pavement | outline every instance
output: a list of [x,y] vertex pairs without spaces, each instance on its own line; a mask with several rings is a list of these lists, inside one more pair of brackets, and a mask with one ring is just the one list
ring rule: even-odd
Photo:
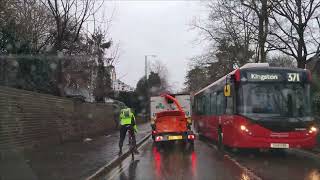
[[[31,180],[41,180],[45,179],[48,180],[74,180],[85,179],[96,172],[100,168],[118,156],[118,151],[119,131],[111,131],[101,136],[95,137],[88,137],[81,141],[75,142],[70,142],[52,147],[41,148],[30,151],[21,152],[15,151],[5,152],[1,152],[0,171],[0,180],[14,180],[18,179]],[[138,125],[139,131],[136,136],[137,142],[150,133],[151,129],[149,123],[148,123]],[[126,151],[128,148],[126,139],[124,144],[123,151]]]

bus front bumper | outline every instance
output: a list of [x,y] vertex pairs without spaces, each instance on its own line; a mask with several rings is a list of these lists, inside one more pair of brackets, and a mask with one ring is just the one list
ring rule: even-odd
[[317,136],[315,135],[311,135],[307,137],[296,138],[288,137],[275,138],[269,137],[256,137],[245,134],[242,134],[236,137],[239,137],[233,142],[231,146],[233,147],[240,148],[293,148],[310,149],[314,148],[316,146]]

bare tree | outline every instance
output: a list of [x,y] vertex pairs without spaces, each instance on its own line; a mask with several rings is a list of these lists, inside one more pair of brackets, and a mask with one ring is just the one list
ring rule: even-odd
[[[62,51],[64,48],[64,43],[67,39],[72,42],[76,42],[78,40],[79,36],[84,24],[92,15],[96,13],[101,6],[104,1],[87,0],[83,0],[79,1],[75,0],[41,0],[43,4],[47,7],[54,19],[55,23],[54,40],[55,38],[54,45],[54,51]],[[96,2],[100,2],[100,4],[96,5]]]
[[274,31],[271,31],[270,33],[272,37],[269,44],[278,50],[287,55],[294,57],[296,60],[299,68],[305,68],[306,61],[308,56],[316,53],[320,38],[319,34],[318,27],[314,27],[317,23],[316,17],[319,16],[320,1],[318,0],[302,1],[304,0],[275,0],[273,3],[273,12],[271,18],[272,18],[273,26]]
[[275,55],[267,59],[267,62],[271,65],[269,66],[278,67],[286,67],[293,68],[297,67],[295,59],[293,57],[286,55]]
[[[80,0],[82,1],[74,0],[41,0],[42,3],[47,7],[51,14],[54,19],[55,28],[52,33],[54,38],[54,45],[53,52],[59,54],[63,53],[62,51],[66,49],[69,50],[69,54],[72,55],[73,50],[77,50],[74,47],[79,39],[81,31],[85,22],[96,13],[101,6],[104,1],[86,0]],[[63,83],[64,85],[63,70],[63,63],[61,58],[58,58],[57,67],[57,72],[56,83],[61,96],[64,96]],[[100,2],[100,4],[96,5],[96,2]]]
[[257,38],[258,44],[258,56],[257,62],[266,62],[266,58],[267,52],[266,47],[267,37],[269,29],[268,30],[269,22],[269,18],[271,10],[272,4],[270,0],[241,0],[243,6],[244,6],[252,10],[255,14],[258,20],[258,24],[257,25],[253,24],[250,24],[258,30],[258,40]]
[[254,48],[254,44],[256,40],[256,28],[252,25],[255,25],[256,21],[253,11],[243,6],[239,0],[234,1],[222,0],[215,1],[210,1],[207,5],[210,12],[209,14],[208,21],[202,22],[198,20],[194,20],[192,24],[193,28],[200,30],[203,40],[208,41],[210,44],[207,54],[197,59],[201,59],[205,61],[209,61],[204,59],[205,57],[209,58],[211,63],[217,59],[215,57],[216,51],[212,49],[217,49],[219,45],[227,40],[228,44],[237,48],[237,49],[241,49],[241,55],[246,58],[246,62],[250,60],[251,56],[250,49]]
[[168,80],[168,76],[169,72],[167,66],[160,61],[158,60],[156,60],[151,63],[151,67],[150,68],[152,72],[156,73],[160,77],[161,83],[160,90],[164,91],[167,90],[169,91],[171,87],[170,86]]
[[[9,0],[1,3],[0,27],[6,34],[0,35],[1,41],[6,42],[12,47],[10,53],[18,53],[37,54],[44,51],[46,47],[49,43],[52,38],[50,31],[53,27],[52,25],[53,19],[45,6],[37,0],[19,0],[17,1]],[[26,50],[22,50],[23,47]]]

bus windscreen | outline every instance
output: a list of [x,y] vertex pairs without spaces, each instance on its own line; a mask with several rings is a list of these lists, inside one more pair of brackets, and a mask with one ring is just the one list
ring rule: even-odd
[[239,88],[238,105],[238,113],[257,120],[266,118],[269,119],[273,117],[280,117],[297,118],[300,120],[308,119],[311,115],[309,96],[310,96],[309,91],[310,85],[302,83],[283,83],[279,82],[275,83],[263,83],[260,82],[256,83],[247,83],[241,84]]

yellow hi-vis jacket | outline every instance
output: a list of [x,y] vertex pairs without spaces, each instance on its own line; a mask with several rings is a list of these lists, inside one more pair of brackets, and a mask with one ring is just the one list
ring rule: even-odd
[[135,131],[137,132],[137,127],[135,121],[135,117],[133,113],[132,113],[130,108],[125,108],[127,109],[122,109],[120,113],[120,125],[131,125],[129,124],[133,125]]

